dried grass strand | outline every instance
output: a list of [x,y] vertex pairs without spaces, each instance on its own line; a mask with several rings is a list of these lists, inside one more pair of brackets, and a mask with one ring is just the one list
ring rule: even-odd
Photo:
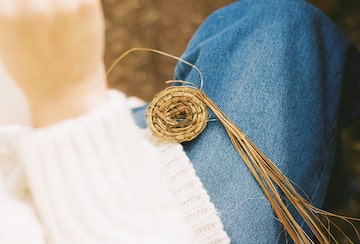
[[199,68],[194,65],[191,63],[181,58],[171,54],[154,49],[150,48],[143,48],[135,47],[137,48],[132,48],[126,51],[119,56],[110,66],[107,70],[106,73],[107,78],[109,75],[113,70],[119,62],[131,53],[140,51],[151,52],[165,56],[176,60],[186,64],[196,70],[199,75],[200,83],[199,89],[202,90],[204,82],[204,79],[202,73],[199,69]]
[[[360,241],[359,233],[350,220],[359,221],[359,219],[341,216],[324,211],[315,207],[296,190],[292,183],[269,158],[267,158],[259,148],[224,114],[211,99],[204,95],[205,102],[213,112],[217,116],[224,126],[235,148],[247,166],[262,189],[274,210],[279,220],[283,225],[286,231],[295,243],[314,243],[314,241],[310,238],[296,221],[285,204],[276,187],[277,186],[294,207],[320,243],[329,243],[332,241],[336,243],[338,242],[329,230],[331,223],[327,226],[321,221],[318,215],[329,217],[336,217],[345,221],[351,225],[355,231],[358,238]],[[351,243],[353,243],[343,231],[343,236]]]

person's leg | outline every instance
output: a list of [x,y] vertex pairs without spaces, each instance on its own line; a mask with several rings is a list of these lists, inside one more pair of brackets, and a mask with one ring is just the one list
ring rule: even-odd
[[[303,1],[266,1],[242,0],[215,13],[206,20],[191,41],[183,57],[197,66],[204,75],[204,91],[259,147],[266,155],[278,165],[282,172],[295,182],[309,195],[316,206],[321,206],[325,194],[335,152],[338,115],[345,66],[350,44],[326,17]],[[282,229],[263,194],[248,170],[235,151],[220,122],[209,122],[207,129],[195,140],[184,145],[186,151],[218,210],[224,223],[226,230],[234,243],[275,243]],[[181,62],[176,69],[176,78],[199,84],[197,72]]]
[[[204,91],[254,142],[282,171],[308,194],[316,206],[321,206],[325,193],[336,150],[337,120],[345,66],[350,43],[325,16],[301,0],[281,0],[277,1],[257,0],[241,0],[212,14],[199,29],[189,44],[183,58],[197,66],[204,76]],[[186,151],[218,211],[228,234],[234,243],[274,243],[284,241],[283,229],[273,212],[266,198],[232,145],[224,129],[219,121],[209,122],[204,132],[196,139],[183,145]],[[178,63],[175,78],[199,84],[199,77],[196,71],[185,64]],[[141,110],[137,110],[136,116],[140,118]]]

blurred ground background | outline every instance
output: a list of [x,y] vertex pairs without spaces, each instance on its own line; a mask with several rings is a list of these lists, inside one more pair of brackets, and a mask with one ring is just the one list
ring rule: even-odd
[[[183,52],[190,37],[206,16],[216,9],[234,1],[226,0],[118,0],[103,0],[104,11],[106,20],[106,47],[105,62],[108,66],[122,53],[131,47],[149,47],[164,51],[179,56]],[[110,85],[123,91],[130,96],[134,95],[148,101],[152,98],[154,94],[165,87],[164,81],[171,79],[176,61],[159,55],[142,52],[132,54],[124,59],[112,73],[109,79]],[[312,3],[326,13],[360,49],[360,0],[311,0]],[[345,153],[345,162],[356,190],[348,205],[336,211],[340,213],[360,218],[360,123],[343,132],[341,136]],[[344,239],[342,243],[349,243]],[[360,225],[356,225],[359,230]]]

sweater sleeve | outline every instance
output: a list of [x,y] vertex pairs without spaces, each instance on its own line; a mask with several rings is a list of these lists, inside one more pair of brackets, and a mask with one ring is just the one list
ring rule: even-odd
[[43,230],[33,209],[28,202],[24,202],[19,199],[24,199],[24,182],[21,168],[15,161],[12,148],[13,139],[17,134],[27,130],[27,127],[17,126],[0,126],[0,243],[9,244],[20,244],[24,243],[35,244],[40,244],[44,243],[44,237]]
[[178,211],[176,201],[165,186],[160,173],[160,160],[154,148],[150,147],[140,135],[127,106],[125,97],[121,94],[116,92],[110,92],[108,102],[101,107],[80,117],[65,121],[49,127],[29,132],[18,138],[17,145],[17,156],[20,163],[24,166],[26,174],[37,211],[49,237],[50,243],[183,243],[194,243],[194,235],[182,214]]
[[45,244],[44,238],[43,231],[33,211],[28,204],[25,203],[10,196],[6,193],[2,177],[0,176],[0,243],[7,244],[21,244],[25,243],[34,244]]

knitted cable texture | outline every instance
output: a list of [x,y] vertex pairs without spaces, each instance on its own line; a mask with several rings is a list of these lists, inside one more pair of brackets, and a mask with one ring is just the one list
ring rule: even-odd
[[172,143],[166,143],[162,142],[155,137],[146,129],[145,135],[155,146],[160,151],[163,158],[163,162],[165,167],[164,171],[168,179],[170,189],[174,194],[183,211],[187,221],[192,227],[200,241],[200,243],[220,243],[230,243],[230,241],[226,233],[225,233],[223,225],[216,210],[200,180],[196,175],[196,173],[188,157],[187,157],[180,144]]

